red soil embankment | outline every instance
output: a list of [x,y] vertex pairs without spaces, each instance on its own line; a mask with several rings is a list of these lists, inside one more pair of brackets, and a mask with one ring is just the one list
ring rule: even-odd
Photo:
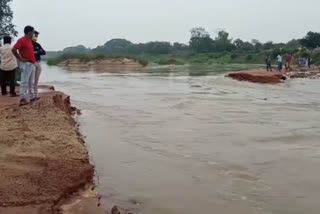
[[[70,205],[66,213],[62,207],[65,199],[70,199],[71,194],[78,192],[80,189],[93,185],[94,167],[90,164],[88,154],[82,139],[78,131],[76,124],[71,115],[74,108],[71,107],[69,96],[62,93],[53,91],[51,87],[45,87],[44,93],[40,93],[41,99],[34,103],[21,107],[17,106],[19,98],[0,97],[0,202],[0,213],[8,214],[12,213],[17,214],[29,214],[76,213],[80,214],[85,213],[90,210],[94,213],[105,213],[97,207],[98,199],[94,196],[87,200],[80,196],[76,196],[85,201],[90,201],[89,205],[84,206],[81,212],[77,211]],[[81,206],[81,202],[77,206]]]
[[275,72],[269,72],[262,70],[251,70],[247,71],[242,71],[230,73],[227,76],[232,78],[236,80],[242,81],[246,81],[256,83],[267,83],[272,84],[281,83],[284,79],[285,81],[286,77],[283,73],[274,71]]

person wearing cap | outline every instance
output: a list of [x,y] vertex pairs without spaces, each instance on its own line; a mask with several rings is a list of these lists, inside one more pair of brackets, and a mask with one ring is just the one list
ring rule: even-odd
[[37,31],[34,32],[33,41],[34,53],[36,61],[35,66],[36,70],[35,71],[35,80],[34,89],[37,96],[38,92],[38,86],[40,75],[42,71],[41,62],[41,56],[46,55],[46,52],[42,47],[37,41],[38,41],[38,37],[40,33]]

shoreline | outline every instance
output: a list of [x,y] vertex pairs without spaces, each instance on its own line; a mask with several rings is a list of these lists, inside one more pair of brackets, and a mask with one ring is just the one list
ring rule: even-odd
[[94,166],[90,163],[88,152],[86,148],[85,143],[78,129],[78,125],[72,116],[75,112],[77,108],[72,107],[69,96],[61,92],[54,91],[54,87],[50,86],[41,86],[39,95],[41,99],[35,103],[20,107],[18,105],[18,98],[0,97],[0,131],[1,135],[0,144],[0,213],[9,214],[35,214],[39,213],[44,214],[60,213],[67,214],[76,214],[93,213],[102,214],[106,212],[100,206],[99,197],[95,191],[93,182],[94,174]]

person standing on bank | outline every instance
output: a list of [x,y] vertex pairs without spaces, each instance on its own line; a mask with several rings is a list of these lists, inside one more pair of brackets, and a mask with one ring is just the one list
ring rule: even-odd
[[38,92],[38,88],[39,78],[41,74],[42,70],[41,63],[40,65],[41,60],[41,56],[46,55],[46,52],[42,47],[37,41],[38,41],[38,37],[40,33],[36,31],[34,31],[33,42],[34,52],[36,61],[35,66],[36,70],[35,71],[35,78],[34,89],[37,96]]
[[26,101],[25,93],[28,87],[29,99],[30,97],[30,102],[34,102],[38,99],[34,91],[35,64],[36,62],[32,40],[34,33],[34,28],[31,26],[26,26],[24,29],[25,36],[19,39],[12,49],[13,54],[16,56],[19,61],[19,67],[21,71],[20,97],[20,106],[28,104],[27,103],[27,99]]
[[289,62],[288,60],[289,65],[288,63],[289,67],[289,71],[293,71],[293,66],[295,62],[295,59],[293,54],[290,54],[289,57]]
[[312,59],[310,55],[307,60],[308,68],[311,69],[312,63]]
[[278,66],[278,71],[281,72],[282,72],[283,66],[283,59],[281,55],[280,54],[277,56]]
[[7,95],[7,83],[9,83],[10,89],[10,96],[12,97],[16,97],[17,95],[15,91],[15,78],[16,68],[18,67],[17,60],[13,53],[12,52],[11,42],[12,40],[10,36],[5,36],[3,39],[4,46],[0,48],[1,61],[0,72],[0,76],[1,92],[3,96]]
[[267,71],[272,71],[272,61],[270,56],[267,56],[265,60]]

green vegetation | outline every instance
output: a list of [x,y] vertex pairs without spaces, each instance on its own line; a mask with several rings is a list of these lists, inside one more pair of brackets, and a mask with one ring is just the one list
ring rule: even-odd
[[171,58],[167,57],[162,57],[164,58],[160,58],[160,59],[157,63],[160,65],[183,65],[186,63],[181,60],[177,59],[176,59],[172,57]]
[[10,2],[13,0],[1,0],[0,3],[0,39],[4,36],[8,35],[17,36],[18,33],[17,32],[15,29],[15,27],[12,23],[13,15],[13,13],[10,7]]
[[139,58],[135,56],[117,55],[96,54],[95,54],[67,53],[65,54],[63,54],[56,57],[47,59],[47,64],[52,66],[54,65],[58,65],[59,63],[64,61],[68,59],[78,59],[82,62],[88,62],[94,60],[112,59],[123,58],[132,59],[139,62],[141,65],[145,66],[149,63],[147,61]]
[[101,57],[110,57],[125,56],[139,59],[145,64],[149,63],[163,65],[205,64],[209,65],[214,64],[264,64],[266,56],[271,56],[275,64],[277,54],[288,55],[286,54],[296,54],[296,58],[301,57],[311,57],[313,60],[313,64],[320,65],[320,33],[310,32],[303,38],[299,39],[294,39],[286,43],[276,43],[270,42],[262,43],[255,39],[250,42],[239,39],[231,39],[226,31],[220,31],[213,40],[210,35],[204,28],[199,27],[191,29],[191,36],[189,44],[162,42],[157,42],[140,43],[136,44],[124,39],[113,39],[100,46],[93,49],[87,48],[81,45],[74,47],[70,47],[66,48],[62,51],[48,53],[48,58],[54,58],[48,60],[48,64],[52,65],[56,64],[64,59],[72,57],[84,60],[89,60]]
[[320,34],[315,32],[308,32],[308,33],[304,38],[300,40],[301,45],[302,45],[307,48],[312,49],[318,48],[320,45]]
[[199,53],[177,54],[155,55],[145,55],[140,57],[147,61],[151,63],[162,65],[183,65],[190,64],[188,65],[197,64],[204,64],[208,65],[217,64],[264,64],[264,54],[257,54],[253,55],[249,54],[245,54],[226,52],[220,53]]

